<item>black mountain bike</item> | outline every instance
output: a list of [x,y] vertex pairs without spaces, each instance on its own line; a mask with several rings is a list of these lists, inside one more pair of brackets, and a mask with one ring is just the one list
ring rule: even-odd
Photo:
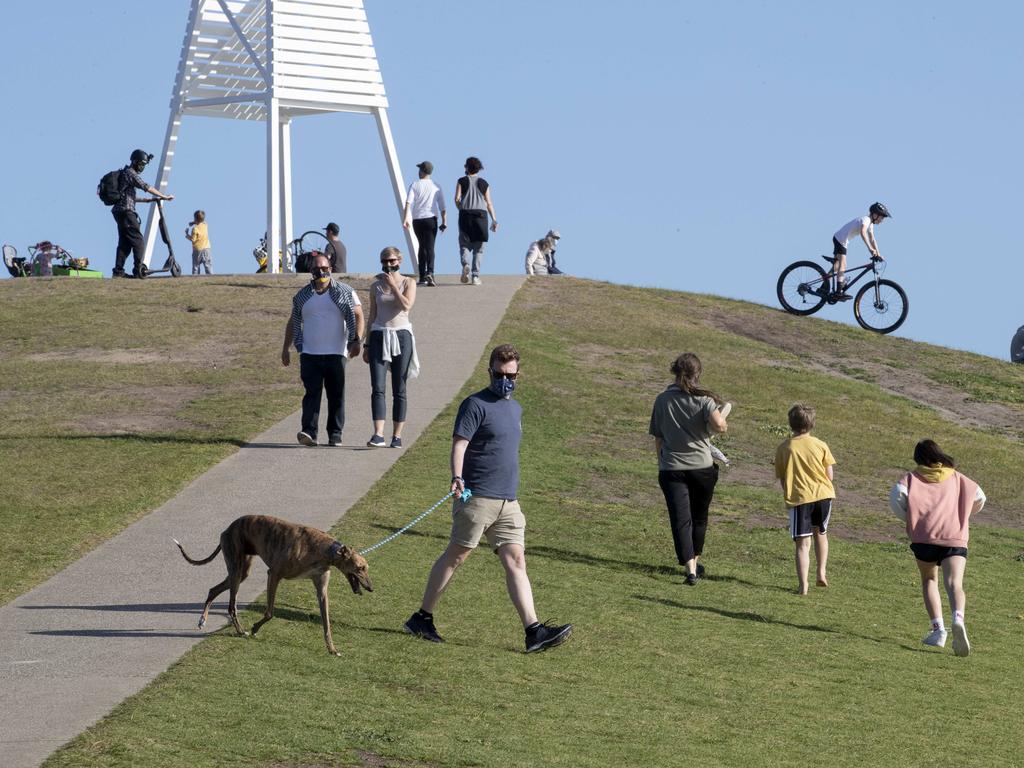
[[[855,294],[853,307],[856,320],[865,329],[883,334],[889,333],[900,327],[907,317],[909,304],[906,293],[896,282],[880,277],[884,269],[883,260],[873,257],[870,262],[846,270],[846,292],[838,292],[833,268],[828,272],[813,261],[798,261],[785,268],[778,279],[777,296],[783,308],[791,314],[810,315],[818,311],[827,303],[831,305],[851,299],[848,291],[866,275],[870,273],[867,283]],[[824,260],[834,265],[835,257],[821,256]]]

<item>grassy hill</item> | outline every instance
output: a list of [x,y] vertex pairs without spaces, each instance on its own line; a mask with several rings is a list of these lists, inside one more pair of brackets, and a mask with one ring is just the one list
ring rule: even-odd
[[[568,646],[527,657],[496,558],[481,550],[460,570],[436,614],[446,645],[430,645],[401,634],[400,625],[417,606],[429,566],[447,541],[448,520],[443,510],[370,558],[377,591],[357,601],[334,586],[334,636],[344,658],[325,654],[309,584],[288,582],[278,593],[277,619],[252,641],[217,632],[149,687],[55,756],[47,765],[479,766],[874,765],[1013,765],[1021,762],[1020,716],[1024,503],[1017,492],[1024,451],[1024,369],[993,360],[714,297],[561,279],[531,281],[518,293],[495,338],[521,347],[524,375],[517,396],[524,405],[521,500],[528,519],[528,559],[540,614],[577,625]],[[6,466],[41,442],[79,460],[102,447],[126,469],[144,445],[150,466],[175,459],[195,473],[294,404],[294,395],[267,361],[279,338],[258,321],[282,304],[282,282],[250,279],[166,282],[135,295],[128,307],[107,288],[5,286],[1,373],[22,382],[4,401],[10,414],[0,442]],[[987,492],[990,502],[973,528],[966,585],[973,654],[964,660],[919,644],[927,629],[914,562],[884,498],[893,481],[909,466],[915,441],[934,437]],[[686,349],[702,356],[705,384],[736,404],[721,446],[735,464],[719,481],[705,555],[710,577],[691,589],[676,568],[647,425],[652,399],[667,384],[670,359]],[[83,361],[81,349],[129,350],[170,359],[183,347],[177,327],[202,315],[204,328],[230,325],[209,344],[236,344],[219,375],[202,367],[185,378],[168,362],[166,387],[207,374],[221,391],[153,427],[142,423],[128,434],[75,417],[47,423],[50,442],[33,440],[33,417],[21,400],[47,396],[68,365],[84,366],[112,392],[143,362]],[[785,411],[796,400],[817,406],[819,436],[833,448],[839,497],[831,530],[830,587],[797,598],[784,509],[769,467],[775,446],[787,435]],[[369,544],[404,523],[445,491],[452,403],[335,531],[345,541]],[[81,328],[104,323],[103,340],[61,342],[63,358],[39,347],[44,336],[28,330],[46,317],[65,318],[51,303],[40,317],[38,295],[71,302],[76,291],[93,291]],[[124,525],[177,487],[168,482],[132,497],[102,536]],[[271,412],[250,407],[230,389],[247,380],[264,394]],[[23,505],[0,513],[28,531],[38,507]],[[131,343],[135,316],[145,316],[146,344]],[[482,385],[483,360],[464,393]],[[57,338],[66,339],[77,323],[66,317]],[[250,625],[262,607],[256,604],[242,621]],[[117,301],[117,322],[103,320]],[[18,474],[19,487],[40,487]],[[113,499],[126,491],[100,488]]]

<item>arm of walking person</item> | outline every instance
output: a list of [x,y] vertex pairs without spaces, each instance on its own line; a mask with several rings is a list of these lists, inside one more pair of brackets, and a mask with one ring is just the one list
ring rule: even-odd
[[452,481],[450,489],[453,493],[460,494],[465,488],[465,482],[462,476],[465,453],[468,447],[469,440],[459,436],[453,436],[451,455],[451,462]]
[[987,498],[980,486],[978,486],[972,508],[971,515],[973,515],[981,511],[987,500]]
[[906,487],[901,483],[896,483],[893,487],[889,495],[889,502],[890,508],[897,518],[905,522],[907,518],[907,498],[908,492]]
[[363,313],[361,305],[355,305],[352,311],[354,322],[354,333],[351,325],[348,339],[348,349],[349,357],[353,358],[359,355],[361,343],[360,340],[363,336],[364,330],[364,322]]
[[708,421],[708,426],[710,431],[716,434],[722,434],[726,432],[728,427],[725,419],[718,410],[713,410],[710,415]]
[[294,332],[293,318],[290,317],[286,325],[283,345],[281,355],[282,364],[286,367],[290,365],[290,348],[293,342]]
[[414,304],[416,293],[416,286],[414,281],[410,279],[402,278],[404,282],[404,289],[399,280],[400,274],[392,272],[384,274],[384,279],[390,288],[393,295],[403,311],[408,311]]
[[490,185],[484,192],[484,200],[492,221],[490,228],[492,232],[496,232],[499,226],[496,217],[490,194]]

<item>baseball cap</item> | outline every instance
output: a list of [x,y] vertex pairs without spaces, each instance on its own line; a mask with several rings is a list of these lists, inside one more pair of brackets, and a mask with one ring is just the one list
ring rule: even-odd
[[340,231],[339,225],[333,222],[331,222],[325,227],[325,231],[331,234],[338,235]]
[[546,237],[556,239],[560,239],[560,233],[556,230],[552,229],[547,233]]
[[423,172],[428,175],[432,174],[434,168],[432,163],[429,161],[424,161],[417,164],[417,167]]

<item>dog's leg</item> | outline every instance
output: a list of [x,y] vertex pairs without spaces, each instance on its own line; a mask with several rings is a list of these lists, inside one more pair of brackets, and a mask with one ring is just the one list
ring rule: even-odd
[[215,598],[225,591],[229,586],[230,576],[209,590],[208,596],[200,619],[198,625],[199,629],[203,629],[208,619],[208,615],[211,605]]
[[267,596],[267,603],[263,618],[256,622],[252,628],[251,633],[254,636],[260,628],[272,618],[275,602],[276,590],[280,581],[280,577],[275,571],[268,571]]
[[328,590],[330,575],[330,571],[328,570],[321,574],[311,578],[317,591],[317,596],[321,617],[325,642],[328,652],[336,656],[341,656],[334,645],[331,632],[329,613]]
[[241,571],[236,568],[228,568],[232,571],[229,575],[230,589],[228,614],[237,633],[242,636],[248,635],[241,626],[237,616],[237,610],[236,603],[237,593],[240,585],[249,574],[253,560],[253,556],[243,556]]

